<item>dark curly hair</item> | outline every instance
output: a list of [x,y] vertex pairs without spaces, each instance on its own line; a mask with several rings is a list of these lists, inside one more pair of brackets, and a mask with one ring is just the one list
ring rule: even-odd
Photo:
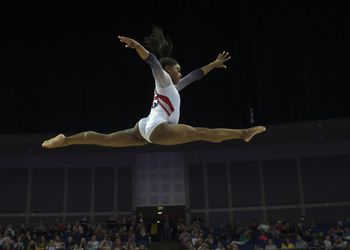
[[156,26],[153,26],[152,31],[149,35],[144,37],[144,44],[147,49],[148,49],[158,57],[161,64],[164,69],[166,65],[167,66],[173,66],[179,63],[175,60],[176,59],[170,57],[171,54],[173,49],[173,44],[171,40],[169,38],[165,37],[161,28]]

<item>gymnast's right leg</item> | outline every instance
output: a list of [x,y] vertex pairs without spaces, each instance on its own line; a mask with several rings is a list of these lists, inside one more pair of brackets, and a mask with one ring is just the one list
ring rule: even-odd
[[218,143],[226,140],[239,139],[249,142],[254,136],[267,130],[264,126],[258,126],[245,129],[235,129],[219,128],[209,129],[211,128],[194,127],[184,124],[170,124],[164,123],[157,126],[152,133],[150,139],[154,144],[165,145],[174,145],[187,143],[197,141],[205,141],[209,142]]
[[91,131],[82,132],[68,137],[62,134],[60,134],[53,138],[45,141],[42,143],[42,147],[47,148],[54,148],[65,147],[71,145],[95,145],[109,147],[120,147],[139,146],[149,144],[141,135],[138,128],[138,124],[136,124],[134,128],[127,129],[122,131],[115,132],[110,134],[104,134],[98,133]]

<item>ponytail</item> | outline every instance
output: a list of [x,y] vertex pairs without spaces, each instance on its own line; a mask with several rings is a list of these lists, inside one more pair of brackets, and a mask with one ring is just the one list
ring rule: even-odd
[[151,51],[153,53],[159,58],[165,57],[169,57],[171,54],[173,49],[173,45],[171,40],[170,39],[165,37],[161,28],[159,27],[153,26],[152,31],[148,36],[144,37],[144,43],[145,47]]

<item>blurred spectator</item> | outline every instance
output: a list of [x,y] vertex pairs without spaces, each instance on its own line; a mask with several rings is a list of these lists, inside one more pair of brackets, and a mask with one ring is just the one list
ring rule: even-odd
[[273,239],[269,239],[268,242],[265,247],[265,250],[277,250],[277,246],[274,244]]
[[258,238],[259,238],[260,241],[267,242],[269,238],[267,234],[264,232],[264,231],[260,233]]
[[345,242],[342,237],[338,237],[334,243],[333,247],[335,248],[333,249],[342,250],[347,249],[348,244],[346,240]]
[[161,223],[162,225],[163,237],[163,241],[168,242],[172,240],[172,236],[173,228],[172,222],[167,214],[165,214]]
[[36,250],[37,246],[36,242],[34,240],[30,240],[29,244],[28,242],[27,250]]
[[48,245],[47,250],[56,250],[56,248],[55,244],[53,240],[50,240]]
[[294,249],[295,247],[293,243],[291,242],[289,238],[286,238],[282,244],[281,247],[283,249]]
[[257,228],[257,229],[266,233],[270,231],[271,226],[270,226],[265,220],[261,222]]
[[297,235],[296,243],[295,244],[295,248],[300,249],[306,249],[308,246],[308,244],[304,241],[300,235]]
[[65,243],[61,240],[60,236],[56,235],[54,241],[55,246],[57,250],[64,250],[65,248]]
[[324,241],[323,242],[324,245],[326,250],[328,250],[332,249],[333,245],[332,247],[332,243],[330,235],[327,235]]
[[24,250],[25,248],[25,246],[21,236],[18,236],[16,242],[15,241],[13,246],[14,250]]
[[68,250],[74,250],[76,243],[74,241],[72,236],[69,236],[66,243],[65,244],[65,249]]
[[38,241],[37,246],[37,250],[46,250],[48,245],[47,242],[47,241],[44,235],[41,235],[39,240]]
[[86,248],[86,250],[98,250],[99,246],[99,242],[96,240],[96,236],[94,235],[92,236],[90,241],[88,241]]
[[215,249],[216,250],[225,250],[225,248],[220,241],[217,243],[217,245]]
[[251,238],[250,237],[249,231],[247,230],[245,230],[241,235],[239,239],[239,242],[242,244],[244,244],[248,242],[248,240],[249,242]]
[[6,229],[5,232],[8,236],[13,237],[15,236],[15,231],[13,229],[11,224],[9,224]]

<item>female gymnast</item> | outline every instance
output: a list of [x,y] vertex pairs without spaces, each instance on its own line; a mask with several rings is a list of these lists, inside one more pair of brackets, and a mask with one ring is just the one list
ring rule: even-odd
[[43,142],[41,147],[48,148],[55,148],[78,144],[95,145],[110,147],[125,147],[145,145],[149,143],[161,145],[174,145],[187,143],[197,141],[204,141],[218,143],[226,140],[241,139],[248,142],[256,135],[266,130],[265,126],[258,126],[245,129],[239,129],[194,127],[183,124],[178,124],[180,113],[180,98],[179,91],[191,83],[202,78],[215,68],[226,68],[225,64],[230,58],[229,53],[225,51],[219,54],[215,60],[204,66],[193,71],[182,78],[180,65],[175,59],[168,57],[171,53],[173,48],[171,40],[165,37],[160,27],[153,27],[152,33],[144,38],[144,46],[133,39],[125,36],[118,36],[119,40],[128,48],[135,50],[142,60],[144,60],[151,68],[155,83],[155,87],[153,103],[151,110],[148,116],[139,120],[133,128],[128,129],[108,134],[103,134],[92,131],[83,132],[67,137],[62,133],[53,138]]

